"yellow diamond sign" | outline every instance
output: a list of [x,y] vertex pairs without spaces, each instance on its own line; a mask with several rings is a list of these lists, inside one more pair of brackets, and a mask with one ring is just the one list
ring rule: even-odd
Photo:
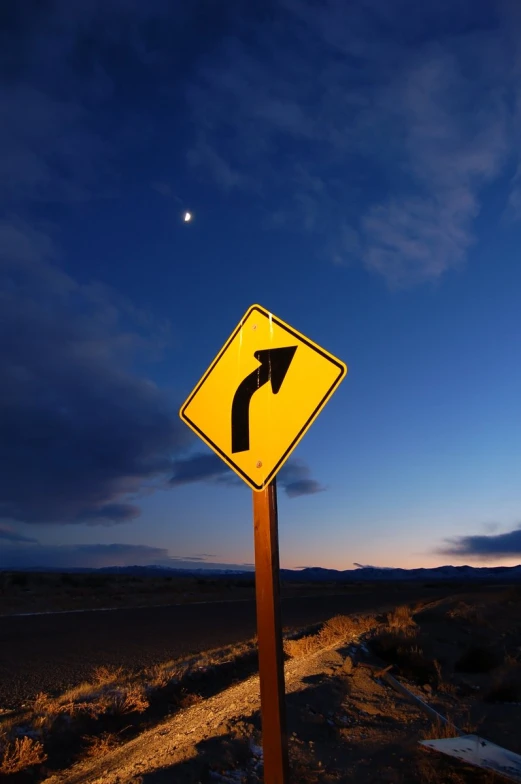
[[201,379],[180,410],[181,419],[215,451],[253,490],[260,491],[272,480],[347,373],[346,365],[316,344],[260,306],[253,304]]

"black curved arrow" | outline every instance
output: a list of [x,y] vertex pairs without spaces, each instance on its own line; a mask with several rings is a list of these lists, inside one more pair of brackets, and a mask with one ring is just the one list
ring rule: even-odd
[[259,367],[246,377],[240,384],[235,393],[232,404],[231,423],[232,447],[232,453],[240,452],[249,450],[249,409],[251,398],[255,392],[270,380],[273,393],[278,394],[298,346],[287,347],[255,351],[253,356],[261,363]]

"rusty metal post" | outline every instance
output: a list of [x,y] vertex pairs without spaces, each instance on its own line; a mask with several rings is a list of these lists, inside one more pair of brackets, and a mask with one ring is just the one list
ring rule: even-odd
[[280,603],[280,585],[276,480],[275,479],[262,491],[253,493],[256,601],[262,724],[264,768],[264,784],[289,784],[289,775],[282,634]]

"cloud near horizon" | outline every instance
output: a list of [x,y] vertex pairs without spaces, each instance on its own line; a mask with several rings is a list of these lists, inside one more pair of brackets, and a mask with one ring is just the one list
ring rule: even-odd
[[480,535],[472,535],[457,537],[452,537],[445,540],[446,545],[435,551],[442,555],[449,555],[461,557],[466,557],[478,560],[504,559],[521,556],[521,523],[516,529],[503,533]]
[[232,564],[209,561],[200,556],[171,556],[166,548],[119,543],[107,544],[48,545],[35,546],[28,543],[17,547],[14,542],[0,548],[0,569],[33,568],[93,568],[135,566],[159,566],[183,569],[234,569],[253,570],[254,564]]
[[[169,482],[173,487],[194,482],[208,481],[237,486],[246,486],[242,480],[236,476],[223,460],[215,454],[198,453],[184,459],[176,460],[173,465],[174,473]],[[291,498],[323,492],[326,488],[317,481],[311,477],[311,470],[302,460],[295,458],[290,458],[277,475],[277,483],[285,492],[287,496]]]

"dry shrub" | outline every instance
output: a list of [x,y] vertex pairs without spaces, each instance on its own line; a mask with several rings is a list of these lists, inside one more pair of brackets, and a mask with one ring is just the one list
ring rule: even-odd
[[375,618],[371,616],[364,617],[337,615],[327,621],[319,633],[326,641],[330,636],[333,641],[341,640],[342,641],[351,640],[359,636],[375,626],[376,622]]
[[186,709],[203,701],[203,697],[196,693],[183,690],[178,703],[181,708]]
[[70,717],[87,717],[95,719],[107,713],[109,706],[107,700],[102,697],[90,701],[63,703],[60,707],[60,714],[69,716]]
[[32,725],[36,728],[50,728],[60,712],[60,704],[57,700],[44,692],[40,692],[36,696],[32,704]]
[[93,674],[93,682],[97,685],[103,685],[119,681],[119,682],[125,679],[125,670],[121,667],[111,667],[104,665],[94,667]]
[[36,765],[43,763],[47,758],[44,748],[42,743],[29,737],[24,736],[6,744],[3,748],[0,760],[0,773],[7,775],[14,774]]
[[85,757],[90,758],[96,758],[104,756],[116,747],[119,743],[117,735],[113,733],[106,732],[99,736],[86,736],[84,739],[87,745],[84,754]]
[[448,693],[452,693],[454,688],[452,683],[445,681],[443,674],[443,669],[441,664],[438,660],[434,659],[433,662],[433,666],[436,676],[437,684],[437,688]]
[[433,664],[436,675],[437,683],[437,689],[442,692],[448,695],[455,695],[457,692],[457,688],[455,684],[448,680],[444,677],[443,670],[442,666],[438,660],[433,660]]
[[383,630],[373,636],[371,642],[371,646],[380,654],[385,658],[395,655],[397,651],[406,647],[411,648],[417,645],[418,634],[418,630],[414,628],[396,631],[392,631],[385,627]]
[[36,696],[33,701],[32,706],[34,712],[40,714],[44,714],[56,711],[57,707],[57,701],[45,692],[39,692]]
[[318,634],[314,635],[309,635],[296,639],[289,639],[284,641],[284,652],[291,658],[301,658],[312,653],[317,651],[320,647]]
[[402,675],[413,678],[423,684],[428,683],[437,684],[438,680],[437,669],[434,661],[428,657],[417,643],[417,632],[416,628],[409,629],[396,630],[398,631],[385,630],[371,639],[371,646],[377,655],[386,661],[396,666]]
[[144,687],[139,684],[123,684],[119,686],[114,686],[109,682],[92,689],[81,688],[83,699],[71,699],[68,692],[55,700],[44,693],[39,693],[33,703],[32,726],[50,731],[59,717],[64,716],[81,720],[83,718],[96,719],[106,714],[117,715],[123,715],[134,712],[143,713],[149,706],[149,702],[146,696]]
[[463,601],[461,601],[447,611],[446,618],[460,622],[482,625],[486,622],[482,610]]
[[449,720],[444,722],[440,719],[433,721],[431,725],[420,733],[421,738],[426,740],[431,739],[440,739],[457,737],[459,734],[458,730],[452,721]]
[[413,620],[411,608],[406,605],[402,605],[387,614],[387,624],[390,629],[395,630],[406,630],[416,626],[415,621]]
[[[55,699],[43,693],[38,694],[33,703],[33,726],[49,728],[59,715],[79,718],[83,716],[95,719],[105,714],[120,715],[135,712],[144,712],[149,706],[144,687],[138,683],[114,685],[114,679],[118,676],[118,671],[98,673],[98,678],[104,681],[97,686],[85,684]],[[81,698],[74,697],[81,694]]]
[[300,658],[333,645],[352,640],[374,627],[376,620],[370,616],[361,618],[338,615],[326,621],[316,634],[308,635],[295,639],[284,640],[284,651],[290,658]]
[[89,694],[87,699],[78,701],[71,699],[67,693],[60,698],[53,698],[41,691],[33,701],[31,722],[34,727],[49,731],[60,716],[74,717],[85,716],[92,718],[97,718],[107,712],[108,708],[107,702],[99,692]]
[[98,697],[103,684],[91,682],[83,682],[61,694],[56,700],[57,704],[62,705],[73,703],[90,701]]
[[108,712],[117,715],[121,715],[134,712],[143,713],[149,706],[149,702],[147,698],[143,687],[137,684],[133,684],[122,688],[109,691],[104,695],[107,701],[108,708]]
[[144,673],[145,687],[148,692],[163,689],[170,685],[176,684],[186,672],[186,668],[175,662],[161,665],[154,665],[148,668]]

